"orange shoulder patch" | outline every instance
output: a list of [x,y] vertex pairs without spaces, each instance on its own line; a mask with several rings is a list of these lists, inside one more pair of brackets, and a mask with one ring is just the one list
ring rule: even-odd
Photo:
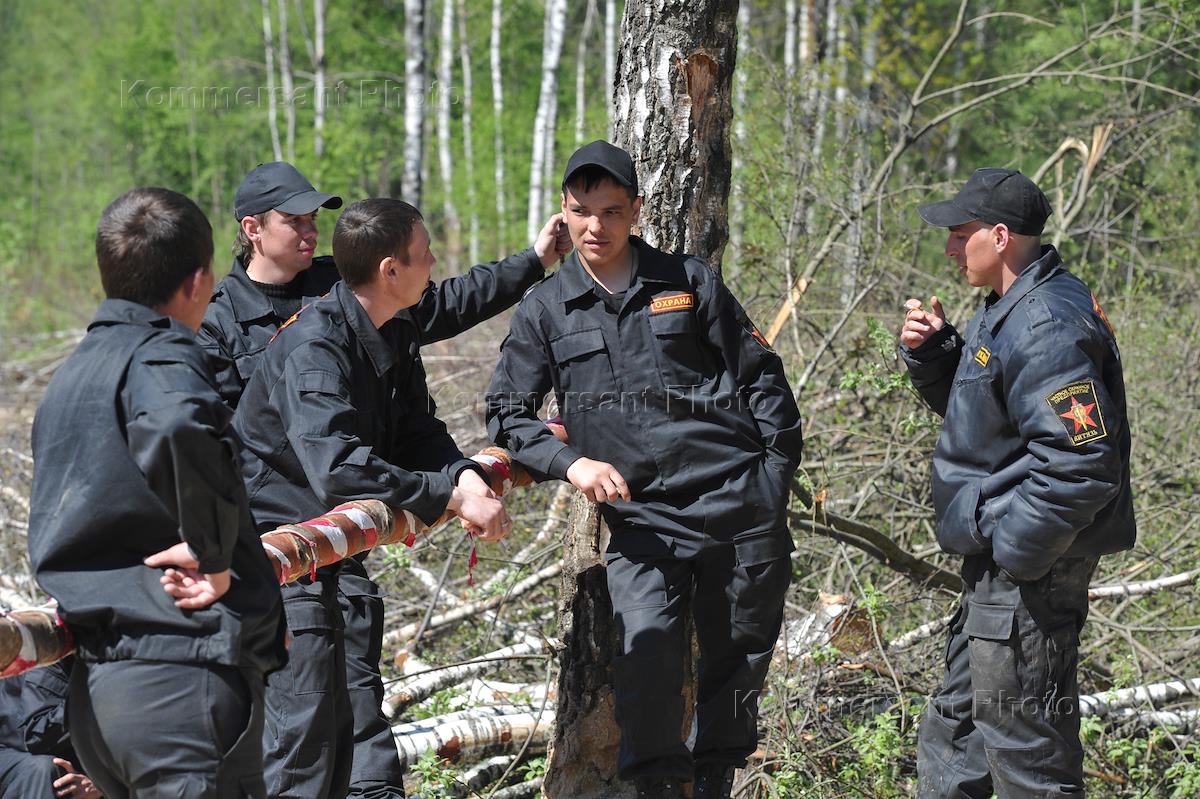
[[690,293],[680,293],[676,294],[655,298],[650,305],[650,313],[654,314],[672,311],[683,310],[689,309],[694,307],[694,295]]

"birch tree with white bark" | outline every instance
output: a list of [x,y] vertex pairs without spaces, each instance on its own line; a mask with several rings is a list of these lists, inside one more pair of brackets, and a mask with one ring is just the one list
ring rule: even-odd
[[405,34],[406,54],[405,61],[404,164],[401,187],[402,198],[417,207],[421,206],[424,144],[424,117],[427,76],[426,51],[424,39],[426,0],[405,0]]
[[453,96],[454,26],[455,0],[443,0],[442,8],[437,76],[437,119],[438,163],[443,186],[443,212],[447,259],[450,273],[458,273],[461,263],[461,227],[457,208],[454,201],[454,174],[451,147],[451,107]]
[[545,13],[541,81],[538,105],[534,120],[526,235],[531,242],[540,229],[547,211],[546,203],[547,169],[548,161],[553,150],[557,109],[558,72],[565,33],[566,0],[547,0]]

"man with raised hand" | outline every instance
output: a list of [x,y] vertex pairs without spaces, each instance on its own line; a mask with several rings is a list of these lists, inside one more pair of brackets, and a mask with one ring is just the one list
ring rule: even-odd
[[[327,294],[340,277],[332,257],[314,257],[318,242],[317,214],[323,209],[340,209],[342,198],[320,191],[290,163],[275,162],[259,165],[247,175],[235,193],[234,216],[239,226],[234,260],[229,274],[217,285],[197,339],[209,354],[223,399],[235,410],[266,348],[280,326],[304,306]],[[380,666],[384,619],[382,590],[367,574],[361,556],[346,563],[338,573],[337,597],[344,629],[345,659],[354,724],[355,755],[349,796],[400,796],[403,772],[387,721],[380,710],[383,694]],[[450,338],[512,306],[557,257],[554,247],[540,255],[530,248],[496,262],[477,265],[464,275],[425,285],[416,304],[402,312],[422,345]],[[290,744],[269,741],[268,751],[284,752]]]
[[1041,243],[1040,234],[1052,210],[1033,181],[1010,169],[978,169],[952,199],[919,207],[922,220],[949,230],[945,252],[971,286],[992,290],[960,336],[935,296],[926,310],[918,299],[908,300],[900,347],[915,387],[944,421],[933,456],[933,494],[938,542],[946,552],[962,556],[963,600],[950,625],[944,686],[926,708],[918,737],[918,794],[922,797],[1053,797],[1084,794],[1083,753],[1079,738],[1077,666],[1079,634],[1088,610],[1087,588],[1100,556],[1132,548],[1136,533],[1130,491],[1130,444],[1121,361],[1112,328],[1091,290],[1064,267],[1055,248]]
[[[261,533],[297,519],[313,518],[347,500],[377,499],[428,524],[450,508],[484,541],[504,536],[511,524],[476,463],[464,457],[437,416],[420,356],[421,331],[408,311],[425,296],[435,261],[428,234],[418,209],[398,200],[382,198],[361,201],[349,207],[338,220],[333,239],[334,257],[343,280],[285,324],[263,354],[238,407],[234,425],[244,444],[243,472],[255,521]],[[363,743],[355,741],[348,688],[342,612],[337,597],[341,570],[356,569],[365,578],[359,559],[318,570],[313,578],[283,587],[285,609],[292,634],[292,667],[272,677],[268,690],[268,783],[273,795],[293,797],[340,797],[347,794],[353,761],[357,795],[402,796],[400,768],[394,741],[379,708],[382,686],[378,672],[379,645],[373,650],[376,728],[369,741],[390,750],[393,773],[363,773],[357,759]],[[530,253],[539,260],[556,258],[558,219],[549,220]]]

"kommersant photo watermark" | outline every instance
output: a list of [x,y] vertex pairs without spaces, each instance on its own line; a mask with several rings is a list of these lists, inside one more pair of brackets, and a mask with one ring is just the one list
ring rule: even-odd
[[[202,85],[170,84],[144,79],[121,79],[119,86],[119,105],[122,110],[133,111],[150,109],[192,111],[196,110],[223,111],[245,108],[268,108],[273,102],[278,106],[313,108],[318,104],[317,93],[312,85],[297,87],[289,92],[278,86],[244,85]],[[340,80],[330,84],[321,95],[320,105],[325,108],[350,107],[404,111],[409,94],[403,82],[388,78],[364,78],[357,80]],[[416,94],[419,105],[429,105],[436,102],[444,88],[435,80],[430,80]],[[451,104],[462,100],[458,87],[451,85],[446,88]]]

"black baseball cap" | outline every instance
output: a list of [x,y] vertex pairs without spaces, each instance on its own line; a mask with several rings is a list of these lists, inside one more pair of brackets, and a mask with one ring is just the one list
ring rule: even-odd
[[953,199],[919,206],[918,213],[925,222],[940,227],[953,227],[977,220],[990,224],[1004,224],[1013,232],[1024,235],[1039,235],[1053,210],[1042,191],[1027,177],[1018,171],[1000,168],[982,168],[975,171]]
[[234,203],[234,217],[239,221],[244,217],[262,213],[273,209],[287,214],[308,214],[320,207],[334,209],[342,207],[343,201],[341,197],[317,191],[311,183],[291,164],[284,162],[272,162],[259,165],[248,174],[236,191]]
[[562,185],[566,186],[576,171],[587,166],[596,166],[610,174],[617,183],[630,189],[636,196],[638,192],[638,182],[632,159],[628,152],[606,141],[596,140],[578,149],[569,159],[563,177]]

